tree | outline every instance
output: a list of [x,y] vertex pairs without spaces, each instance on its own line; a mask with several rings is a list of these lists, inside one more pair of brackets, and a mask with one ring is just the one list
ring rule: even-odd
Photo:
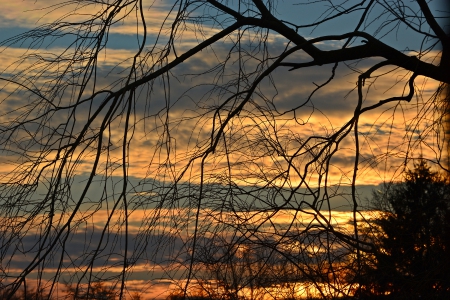
[[14,294],[10,295],[11,291],[7,289],[1,289],[0,292],[0,298],[3,299],[7,299],[8,295],[9,299],[16,300],[46,300],[54,299],[49,295],[44,292],[46,291],[40,290],[38,291],[31,289],[24,288],[20,290],[15,292]]
[[101,282],[93,282],[89,283],[87,287],[81,288],[78,286],[74,286],[66,285],[67,291],[68,296],[73,300],[84,299],[107,300],[112,300],[116,299],[115,292],[112,287],[107,287]]
[[[270,0],[176,0],[161,2],[138,0],[80,0],[30,3],[31,11],[35,6],[40,18],[20,18],[24,23],[37,21],[37,27],[2,41],[3,56],[8,60],[2,73],[0,139],[2,162],[0,194],[1,280],[14,294],[26,281],[37,279],[38,285],[48,285],[52,295],[62,280],[78,285],[106,278],[120,287],[119,298],[125,298],[130,276],[142,268],[185,283],[185,289],[195,279],[202,246],[217,238],[232,244],[264,244],[271,252],[290,258],[286,249],[290,242],[315,263],[310,270],[297,269],[312,280],[319,296],[352,295],[358,282],[343,282],[341,276],[349,270],[361,276],[364,253],[373,251],[373,245],[360,239],[358,179],[374,182],[386,176],[395,177],[402,166],[421,153],[445,171],[447,142],[445,86],[450,82],[448,71],[450,40],[442,20],[449,17],[432,2],[392,0],[278,2]],[[350,224],[336,223],[335,208],[346,204],[353,214]],[[356,265],[347,265],[350,253],[356,254]],[[287,217],[289,221],[279,225],[273,220]],[[118,36],[125,40],[118,48]]]
[[388,294],[396,299],[408,299],[420,297],[431,299],[447,299],[450,294],[450,276],[448,272],[450,264],[450,183],[436,172],[432,172],[424,160],[420,160],[415,166],[414,170],[408,170],[405,175],[404,182],[387,186],[383,191],[374,193],[373,201],[383,214],[376,222],[382,232],[379,241],[375,266],[367,271],[365,282],[367,292],[382,295]]

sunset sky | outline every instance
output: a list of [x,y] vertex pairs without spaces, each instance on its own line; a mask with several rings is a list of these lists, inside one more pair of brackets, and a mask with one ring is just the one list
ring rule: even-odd
[[[197,109],[200,102],[196,99],[205,99],[213,83],[212,78],[189,75],[205,71],[215,66],[221,57],[225,57],[229,50],[229,43],[226,39],[210,49],[194,56],[173,70],[174,79],[170,81],[170,96],[165,95],[165,90],[162,85],[154,89],[151,101],[136,100],[136,120],[140,120],[134,129],[133,145],[130,149],[130,176],[142,178],[149,174],[149,146],[156,144],[158,135],[149,132],[157,132],[159,124],[142,120],[165,106],[167,98],[171,103],[170,118],[178,125],[171,129],[176,142],[177,156],[182,157],[193,150],[192,146],[207,137],[212,127],[211,115],[201,115]],[[439,83],[420,77],[416,81],[418,96],[409,104],[403,103],[385,106],[365,114],[360,121],[362,159],[363,163],[358,184],[376,184],[399,176],[407,151],[414,151],[417,157],[417,142],[419,137],[434,135],[429,132],[432,112],[423,110],[423,105],[437,89]],[[298,120],[309,122],[306,126],[299,126],[288,116],[278,121],[276,131],[291,131],[301,139],[322,132],[331,132],[344,124],[352,115],[357,99],[355,84],[358,76],[343,64],[338,69],[336,78],[323,89],[314,95],[312,102],[297,113]],[[0,39],[4,39],[54,20],[67,13],[68,21],[81,21],[92,7],[78,10],[76,15],[70,13],[76,5],[60,6],[60,0],[47,1],[9,1],[3,5],[5,11],[0,18]],[[142,37],[143,28],[136,29],[133,18],[129,17],[110,28],[107,47],[99,56],[97,86],[107,86],[123,76],[122,71],[128,67]],[[276,90],[269,84],[261,84],[261,92],[269,98],[276,95],[275,102],[278,110],[288,110],[305,101],[317,84],[326,80],[330,74],[331,65],[288,72],[288,68],[279,68],[273,75]],[[33,48],[39,46],[31,38],[15,43],[5,42],[2,54],[3,77],[22,72],[29,75],[41,72],[42,65],[31,65],[33,59],[28,59],[19,64],[15,63],[20,55],[33,53],[33,49],[26,50],[31,44]],[[374,104],[383,99],[401,94],[407,90],[403,77],[407,73],[398,69],[392,75],[373,80],[374,84],[367,91],[364,106]],[[158,35],[161,22],[171,6],[171,1],[144,1],[144,6],[152,7],[147,11],[147,46],[152,46]],[[387,34],[380,33],[383,41],[398,49],[409,49],[412,55],[421,43],[412,30],[401,27],[395,33]],[[275,10],[283,20],[305,24],[317,18],[321,11],[319,6],[306,9],[291,9],[289,4],[279,3]],[[333,158],[339,170],[332,170],[334,181],[346,181],[353,170],[352,148],[344,149],[353,142],[349,140]],[[301,33],[310,38],[323,34],[340,34],[355,26],[354,16],[348,16],[314,30],[306,29]],[[7,96],[18,87],[8,83],[3,87],[1,93],[3,112],[12,111],[24,104],[19,93]],[[44,56],[59,52],[71,41],[70,37],[47,38],[42,44]],[[186,27],[181,39],[175,43],[180,54],[199,42],[197,32]],[[270,53],[278,53],[286,47],[286,39],[276,34],[270,34]],[[360,70],[368,69],[376,59],[370,59],[351,66]],[[112,144],[120,143],[120,125],[112,135]],[[217,26],[213,29],[203,25],[204,34],[208,36],[218,31]],[[85,112],[86,106],[78,110],[77,120],[81,125]],[[339,41],[323,44],[324,49],[339,46]],[[163,29],[158,39],[165,42],[167,30]],[[425,155],[431,150],[422,143],[422,150]],[[432,52],[427,55],[438,64],[438,60]],[[368,33],[379,24],[375,23],[367,28]],[[433,9],[439,8],[439,2],[433,3]],[[435,148],[431,137],[429,148]],[[52,116],[52,122],[57,122],[57,116]],[[173,13],[168,15],[168,21],[174,17]],[[144,89],[139,97],[146,97]],[[211,99],[212,103],[218,103],[219,99]],[[12,118],[14,113],[1,118]],[[188,117],[181,122],[175,120]],[[45,80],[37,79],[36,84]],[[409,143],[413,149],[407,150]],[[83,172],[82,166],[77,172]]]
[[[92,241],[101,239],[99,233],[109,221],[117,231],[118,240],[107,251],[121,251],[124,216],[123,207],[115,208],[114,204],[123,188],[130,194],[130,247],[137,251],[145,244],[151,253],[147,261],[137,258],[133,273],[127,280],[136,290],[150,277],[165,284],[152,294],[167,293],[168,278],[183,278],[187,271],[180,267],[178,275],[165,271],[164,239],[171,239],[181,258],[187,256],[189,246],[183,239],[194,231],[193,214],[183,206],[189,199],[154,211],[171,181],[179,180],[181,189],[193,194],[202,178],[200,158],[189,164],[190,160],[209,145],[212,131],[217,130],[217,120],[226,115],[214,116],[214,109],[224,101],[235,87],[227,81],[238,72],[238,65],[232,62],[238,54],[230,52],[237,36],[232,34],[185,61],[172,70],[169,77],[163,77],[148,86],[138,89],[134,99],[127,139],[128,186],[123,187],[123,148],[126,105],[121,106],[106,131],[95,179],[77,215],[70,256],[78,257],[94,249],[97,244],[85,244],[87,234]],[[289,169],[289,183],[279,179],[269,180],[289,168],[286,160],[264,148],[264,141],[276,141],[283,147],[287,156],[294,154],[302,143],[312,136],[330,136],[352,118],[358,100],[356,85],[359,73],[368,69],[382,59],[372,58],[338,65],[335,78],[306,101],[317,85],[326,81],[331,75],[331,65],[293,70],[278,67],[270,79],[264,79],[257,90],[258,97],[228,124],[226,135],[230,142],[209,156],[204,165],[205,182],[211,186],[225,184],[227,175],[232,174],[244,197],[246,188],[254,188],[270,181],[271,186],[294,190],[301,181],[300,175]],[[76,30],[65,36],[55,36],[40,40],[32,36],[18,40],[13,37],[60,18],[74,23],[83,21],[102,8],[100,4],[81,8],[77,0],[63,6],[60,0],[20,0],[3,2],[0,18],[1,61],[0,72],[0,127],[3,131],[15,122],[34,119],[44,109],[45,101],[7,80],[17,80],[33,90],[45,91],[51,96],[56,74],[67,72],[65,83],[74,83],[84,62],[67,65],[63,58],[58,63],[48,64],[46,60],[69,57],[79,41],[75,42]],[[359,120],[360,160],[357,180],[359,201],[364,204],[373,189],[379,189],[382,183],[401,180],[405,162],[411,167],[410,158],[417,158],[421,155],[433,162],[440,158],[439,133],[436,129],[437,104],[430,100],[439,86],[439,82],[419,76],[415,81],[416,95],[410,103],[391,103],[363,114]],[[70,115],[67,110],[59,110],[44,118],[44,125],[31,122],[12,136],[0,135],[0,183],[11,182],[20,171],[27,172],[23,183],[37,177],[42,167],[45,175],[55,179],[55,170],[43,168],[48,161],[61,153],[36,143],[56,144],[56,137],[49,133],[51,127],[68,141],[81,130],[96,109],[102,106],[105,95],[101,94],[82,104]],[[98,55],[95,84],[89,80],[80,101],[102,89],[118,90],[123,86],[134,57],[144,39],[144,28],[136,25],[137,16],[135,12],[110,27],[106,46]],[[324,219],[345,231],[351,216],[349,210],[353,204],[350,189],[354,169],[355,141],[351,132],[340,144],[331,161],[326,179],[332,203],[322,205],[335,211]],[[145,73],[170,36],[171,22],[175,19],[177,10],[172,8],[174,1],[143,0],[146,29],[145,49],[136,60],[143,65],[137,72]],[[373,105],[384,99],[408,93],[408,71],[386,67],[377,71],[371,79],[366,81],[363,107]],[[402,25],[397,28],[386,27],[375,33],[384,20],[375,18],[380,13],[378,8],[370,12],[373,23],[365,24],[365,31],[376,36],[388,45],[412,55],[434,43]],[[61,177],[70,179],[70,196],[68,207],[73,207],[80,196],[94,163],[95,146],[78,147]],[[286,211],[280,211],[271,216],[230,216],[230,225],[245,219],[249,227],[254,217],[270,231],[287,224],[317,224],[322,216],[310,221],[308,214],[299,216],[289,210],[302,205],[300,201],[312,202],[311,195],[292,200]],[[293,1],[279,1],[274,10],[280,19],[299,25],[313,22],[323,14],[323,3],[303,7]],[[179,28],[180,38],[173,43],[178,56],[220,31],[220,24],[208,22],[200,26],[188,22],[185,27]],[[323,35],[342,34],[354,30],[359,18],[348,14],[317,28],[299,28],[299,33],[308,39]],[[214,209],[215,201],[220,204],[220,196],[211,192],[211,205],[202,212],[201,219],[205,227],[214,228],[223,216]],[[267,37],[267,53],[275,57],[291,46],[282,35],[271,32]],[[102,260],[94,271],[106,275],[121,273],[120,255]],[[61,105],[72,105],[75,101],[79,86],[58,91],[53,99]],[[300,187],[298,193],[325,183],[319,165]],[[47,218],[33,220],[24,239],[25,247],[36,242],[32,233],[38,233]],[[9,271],[15,274],[20,273],[31,260],[20,255],[13,259]],[[439,64],[439,52],[434,48],[421,59]],[[94,137],[104,115],[93,121],[86,136]],[[36,192],[35,197],[43,197],[51,183],[42,180]],[[344,44],[341,40],[319,44],[321,49],[336,49]],[[289,56],[289,61],[302,62],[309,61],[304,52]],[[249,59],[244,67],[249,72],[257,68],[258,60]],[[432,2],[430,7],[437,16],[444,0]],[[70,214],[70,210],[55,215],[62,225]],[[228,58],[227,65],[220,78],[216,66]],[[191,16],[214,15],[211,11],[200,8]],[[245,33],[241,41],[251,45],[254,33]],[[260,208],[263,202],[256,201],[241,210]],[[145,221],[154,227],[152,233],[144,232]],[[38,169],[25,169],[39,159]],[[148,276],[150,261],[158,265]],[[296,167],[301,170],[306,161],[298,160]],[[289,110],[307,103],[294,114]],[[27,107],[35,103],[37,108],[28,112]],[[143,243],[145,233],[152,237]],[[357,38],[352,45],[365,42]],[[156,218],[159,225],[150,224]],[[173,51],[168,58],[175,59]],[[51,275],[52,267],[45,270]]]

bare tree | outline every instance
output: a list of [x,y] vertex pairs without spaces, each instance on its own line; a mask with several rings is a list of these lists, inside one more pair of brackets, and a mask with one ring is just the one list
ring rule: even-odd
[[[14,293],[29,280],[54,295],[59,282],[68,281],[74,286],[104,280],[119,288],[119,299],[128,295],[128,283],[143,265],[150,278],[171,278],[186,287],[201,274],[200,264],[209,245],[222,241],[236,249],[241,245],[264,246],[270,252],[265,259],[281,256],[290,261],[302,278],[307,278],[322,298],[354,294],[358,283],[343,280],[360,274],[362,253],[372,251],[372,245],[359,238],[360,206],[357,183],[395,178],[409,160],[420,155],[448,172],[446,162],[448,133],[444,129],[447,113],[444,90],[449,81],[450,40],[442,21],[449,17],[433,1],[373,0],[350,1],[194,0],[153,1],[137,0],[68,0],[35,4],[42,19],[36,28],[3,41],[2,47],[5,58],[24,50],[2,72],[0,140],[2,164],[0,194],[1,262],[0,285]],[[339,223],[334,209],[345,204],[352,213],[351,222]],[[118,47],[116,37],[125,30],[126,42]],[[305,261],[292,260],[293,247]]]

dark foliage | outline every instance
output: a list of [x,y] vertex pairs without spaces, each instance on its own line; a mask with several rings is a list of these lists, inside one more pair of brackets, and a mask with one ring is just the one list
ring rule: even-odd
[[23,288],[18,290],[11,295],[11,290],[9,289],[2,289],[0,285],[0,299],[21,300],[51,300],[55,299],[42,290],[31,289],[27,289]]
[[90,299],[101,300],[112,300],[116,299],[116,291],[111,287],[107,287],[101,282],[92,282],[86,287],[82,289],[79,285],[75,286],[67,285],[67,292],[70,298],[75,300],[82,299],[87,299],[92,300]]
[[426,299],[450,299],[450,183],[437,173],[431,171],[424,160],[420,160],[413,171],[406,171],[405,182],[386,186],[383,192],[374,192],[373,200],[377,208],[383,210],[383,217],[374,222],[382,232],[378,240],[378,249],[375,255],[376,260],[375,267],[369,267],[363,282],[364,287],[363,293],[367,295],[389,295],[398,299],[415,299],[419,297]]

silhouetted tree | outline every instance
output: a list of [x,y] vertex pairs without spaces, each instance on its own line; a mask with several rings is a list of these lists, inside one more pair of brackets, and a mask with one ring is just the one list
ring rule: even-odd
[[0,299],[21,300],[52,300],[56,298],[50,296],[49,294],[42,290],[38,290],[31,288],[32,289],[27,289],[23,288],[18,290],[14,293],[11,296],[11,290],[7,288],[5,289],[0,287]]
[[104,283],[100,282],[93,282],[84,287],[78,285],[72,286],[66,283],[66,291],[70,299],[77,300],[116,300],[117,289],[116,291],[111,287],[107,287]]
[[370,295],[389,295],[398,299],[416,299],[421,296],[425,299],[449,299],[450,293],[450,182],[436,172],[432,172],[424,160],[420,160],[413,170],[406,171],[404,182],[387,185],[383,191],[374,192],[373,199],[376,208],[382,210],[382,216],[375,221],[375,226],[379,226],[378,240],[375,265],[368,269],[363,282],[365,292]]

